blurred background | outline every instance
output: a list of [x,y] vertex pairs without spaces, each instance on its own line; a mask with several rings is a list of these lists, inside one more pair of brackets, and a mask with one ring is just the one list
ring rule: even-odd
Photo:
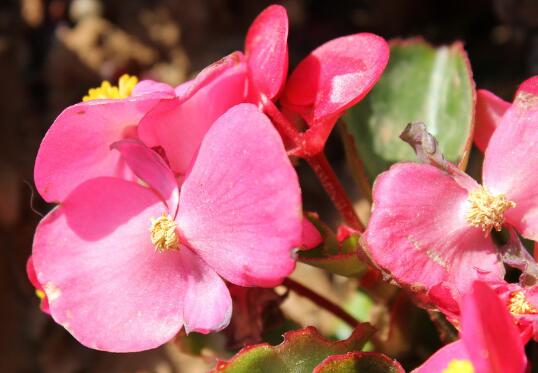
[[[235,50],[241,50],[249,24],[270,1],[230,0],[0,0],[0,372],[204,372],[213,362],[211,353],[202,353],[206,359],[192,358],[180,351],[177,343],[171,343],[156,350],[137,354],[118,355],[89,350],[81,346],[65,331],[39,310],[39,302],[25,275],[25,264],[31,250],[33,232],[40,216],[50,209],[33,191],[33,162],[41,139],[56,116],[66,107],[79,101],[89,88],[98,86],[102,80],[116,80],[123,72],[176,85],[188,79],[208,64]],[[510,101],[516,87],[524,78],[538,73],[538,2],[531,0],[454,0],[445,2],[424,0],[343,0],[339,1],[289,0],[280,3],[286,7],[290,20],[289,48],[291,68],[316,46],[335,37],[365,31],[376,33],[388,39],[421,36],[435,45],[462,40],[469,55],[477,87],[489,89]],[[284,312],[299,325],[312,324],[333,335],[336,321],[307,302],[291,295],[283,304]],[[296,276],[300,279],[308,278],[313,287],[335,301],[341,302],[350,282],[301,265]],[[312,174],[300,167],[305,199],[305,210],[317,209],[324,219],[334,223],[335,215]],[[328,146],[329,155],[353,194],[358,196],[346,172],[342,147],[337,136],[333,136]]]

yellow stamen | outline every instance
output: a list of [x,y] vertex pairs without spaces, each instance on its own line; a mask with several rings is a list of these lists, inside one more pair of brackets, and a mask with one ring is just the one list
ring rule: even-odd
[[472,226],[480,228],[487,233],[493,228],[498,231],[500,231],[504,222],[504,214],[507,209],[517,206],[514,202],[507,200],[505,195],[503,194],[494,195],[488,192],[486,188],[481,186],[469,193],[468,200],[470,203],[470,208],[466,217],[467,222]]
[[94,88],[89,89],[88,94],[82,98],[84,102],[97,99],[117,99],[126,98],[130,96],[134,88],[138,82],[138,78],[136,76],[132,76],[125,74],[119,78],[118,82],[118,86],[112,86],[110,82],[106,81],[103,81],[100,87]]
[[534,314],[538,314],[538,309],[529,303],[522,291],[515,291],[509,295],[508,309],[511,313],[515,315]]
[[40,290],[41,289],[36,289],[35,292],[36,295],[42,302],[43,300],[44,299],[46,295],[45,295],[44,291]]
[[440,373],[474,373],[474,368],[472,364],[469,360],[464,360],[454,359],[449,362],[449,363],[447,367]]
[[151,218],[151,225],[150,229],[151,237],[151,241],[154,246],[156,251],[161,252],[168,250],[179,250],[179,241],[178,236],[176,230],[177,225],[170,215],[164,213],[158,218]]

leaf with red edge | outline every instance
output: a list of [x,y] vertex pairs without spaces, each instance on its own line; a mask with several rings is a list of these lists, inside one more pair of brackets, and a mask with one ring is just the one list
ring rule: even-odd
[[318,230],[323,238],[322,243],[315,248],[305,251],[298,251],[298,257],[299,261],[329,271],[329,272],[349,277],[357,277],[361,275],[366,271],[368,267],[366,263],[360,260],[357,251],[359,248],[359,236],[358,232],[351,234],[344,238],[339,240],[331,229],[314,214],[311,213],[306,216],[310,221]]
[[367,176],[372,182],[379,173],[388,169],[393,163],[404,160],[416,160],[413,151],[398,137],[408,122],[424,122],[429,130],[439,141],[440,149],[450,162],[459,164],[463,169],[466,164],[472,142],[474,111],[476,94],[472,73],[467,56],[462,44],[458,42],[451,45],[435,48],[418,38],[405,41],[392,41],[391,46],[391,58],[385,73],[365,100],[347,111],[346,118],[347,130],[353,137],[358,157],[363,160]]
[[256,90],[272,99],[278,94],[285,80],[287,74],[288,60],[287,40],[288,34],[288,20],[285,8],[279,5],[271,5],[258,15],[250,27],[246,36],[245,47],[246,58],[249,69],[249,74],[252,82],[255,86]]
[[313,370],[313,373],[406,373],[398,362],[380,353],[372,352],[350,352],[342,355],[334,355],[327,358]]
[[249,373],[253,372],[276,373],[311,373],[314,368],[327,357],[332,355],[355,351],[360,351],[373,332],[373,328],[369,324],[365,323],[359,325],[348,339],[335,342],[327,339],[320,335],[314,327],[309,327],[284,334],[284,342],[276,346],[265,344],[245,347],[229,361],[219,361],[212,372],[220,372]]

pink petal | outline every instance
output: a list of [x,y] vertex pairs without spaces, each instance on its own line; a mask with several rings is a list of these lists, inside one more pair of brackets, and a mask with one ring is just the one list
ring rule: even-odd
[[505,213],[505,220],[512,225],[525,237],[531,239],[538,239],[538,190],[535,186],[538,182],[538,153],[535,148],[538,141],[538,105],[530,106],[518,104],[517,100],[505,114],[500,125],[491,138],[485,154],[483,169],[483,177],[484,183],[491,192],[497,194],[503,193],[510,200],[516,203],[515,208],[508,209]]
[[218,273],[227,280],[235,284],[245,286],[274,286],[292,271],[295,263],[291,256],[292,249],[301,245],[302,227],[301,197],[296,173],[288,159],[280,137],[267,117],[250,104],[241,104],[232,108],[217,120],[205,137],[192,169],[181,189],[178,219],[180,229],[188,244]]
[[168,84],[151,80],[143,80],[137,83],[132,92],[130,96],[141,96],[145,95],[158,94],[172,97],[175,96],[174,88],[169,85]]
[[454,287],[459,293],[466,293],[475,278],[495,279],[503,278],[504,270],[499,260],[496,249],[489,237],[486,238],[481,230],[470,226],[465,219],[467,208],[467,191],[458,185],[451,176],[430,165],[409,163],[397,164],[377,178],[373,189],[374,207],[368,227],[362,238],[374,262],[393,276],[396,281],[415,290],[428,290],[443,282]]
[[193,332],[204,333],[219,331],[226,327],[229,324],[232,312],[232,300],[228,289],[223,280],[204,262],[187,248],[182,248],[181,252],[184,278],[184,292],[183,296],[184,302],[183,316],[185,325],[185,329],[187,333]]
[[456,360],[469,360],[469,356],[462,340],[457,341],[446,345],[433,354],[426,362],[411,372],[412,373],[442,373],[447,368],[451,361]]
[[534,76],[526,80],[519,86],[517,91],[515,95],[515,100],[519,99],[518,98],[522,93],[533,96],[538,96],[538,76]]
[[288,20],[285,8],[279,5],[271,5],[258,15],[250,27],[246,39],[245,48],[250,78],[259,92],[263,93],[270,99],[274,98],[279,92],[285,80],[287,74],[288,58],[287,44],[288,30]]
[[110,147],[119,151],[127,164],[137,177],[142,180],[158,193],[162,200],[166,202],[169,211],[172,216],[176,215],[179,199],[179,189],[175,178],[169,167],[159,155],[154,151],[148,148],[138,140],[129,139],[113,143]]
[[525,373],[527,362],[524,347],[513,319],[493,290],[484,283],[476,281],[473,286],[473,292],[464,297],[462,310],[461,331],[462,339],[474,365],[476,373]]
[[361,100],[370,90],[379,79],[387,64],[389,55],[389,47],[384,39],[376,35],[368,33],[361,33],[342,37],[329,41],[316,49],[299,64],[288,80],[283,98],[283,104],[302,114],[310,124],[320,121],[329,116],[337,114]]
[[185,287],[181,250],[162,253],[156,252],[149,238],[150,217],[158,217],[164,210],[164,205],[152,191],[134,183],[114,178],[103,177],[90,180],[80,185],[54,210],[40,222],[34,238],[33,257],[38,279],[43,286],[49,300],[51,314],[55,321],[64,326],[79,342],[91,348],[116,352],[138,351],[157,347],[172,338],[182,327],[183,294]]
[[158,106],[142,119],[138,131],[141,140],[149,147],[161,146],[164,150],[173,172],[179,175],[184,175],[190,166],[195,155],[206,132],[216,119],[232,106],[245,101],[247,76],[245,63],[232,63],[234,59],[230,58],[231,62],[223,62],[208,72],[202,72],[198,82],[193,82],[182,97],[161,102]]
[[[44,293],[44,290],[41,284],[39,283],[33,262],[32,256],[30,256],[27,261],[26,268],[27,275],[29,280],[36,290],[36,291],[40,291]],[[50,314],[49,303],[46,294],[41,301],[40,307],[43,312]]]
[[480,150],[484,152],[488,145],[491,136],[500,123],[502,117],[511,104],[503,100],[489,91],[483,89],[477,90],[477,98],[475,124],[474,141],[475,144]]
[[319,231],[315,226],[308,218],[304,217],[302,223],[302,246],[307,249],[311,249],[316,247],[324,241]]
[[136,137],[136,127],[142,117],[160,100],[161,96],[156,94],[119,100],[102,100],[85,102],[69,107],[60,114],[48,131],[42,142],[37,155],[34,172],[34,178],[37,189],[43,198],[48,202],[61,201],[78,185],[84,181],[99,176],[112,176],[129,177],[130,171],[126,175],[125,165],[121,163],[119,153],[110,151],[110,145],[114,142],[127,138]]
[[179,85],[174,89],[175,93],[178,97],[182,97],[189,92],[192,86],[195,82],[195,80],[189,80]]

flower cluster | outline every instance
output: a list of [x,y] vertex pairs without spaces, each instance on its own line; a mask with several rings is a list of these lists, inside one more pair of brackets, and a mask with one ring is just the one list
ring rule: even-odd
[[[203,70],[195,78],[175,88],[163,83],[122,75],[116,87],[107,82],[89,92],[82,102],[66,108],[55,120],[41,143],[35,165],[35,183],[42,198],[58,205],[38,224],[27,272],[42,301],[42,309],[83,344],[96,349],[119,352],[147,350],[169,341],[181,329],[205,333],[222,330],[230,322],[232,302],[226,282],[241,286],[276,287],[295,267],[294,248],[318,246],[322,236],[303,216],[298,179],[287,153],[306,156],[319,153],[336,121],[346,108],[360,100],[376,84],[388,60],[387,42],[374,34],[357,34],[335,39],[315,50],[295,70],[286,83],[288,19],[283,6],[270,6],[255,19],[246,37],[245,53],[235,52]],[[304,133],[297,129],[302,125],[308,128]]]
[[[521,343],[531,337],[538,341],[538,304],[533,268],[536,264],[519,241],[517,234],[531,240],[537,240],[538,222],[536,213],[538,206],[538,194],[534,183],[538,161],[534,148],[537,142],[538,106],[535,76],[520,86],[511,105],[486,91],[479,91],[475,143],[485,151],[481,185],[453,166],[446,168],[431,164],[399,163],[377,178],[373,191],[374,206],[368,227],[362,238],[363,246],[377,266],[393,278],[397,283],[411,291],[425,307],[435,307],[444,312],[453,323],[461,327],[463,342],[446,346],[416,372],[524,372],[526,365],[523,360]],[[520,284],[511,284],[504,281],[505,263],[523,270]],[[502,369],[507,343],[510,348],[517,348],[517,364],[511,367],[508,361]],[[504,230],[508,231],[509,241],[502,247],[492,236],[492,232]],[[480,353],[471,351],[482,344],[494,367],[479,361]],[[481,342],[473,342],[471,336],[482,323],[484,328]],[[514,325],[519,325],[519,331],[505,331],[510,337],[494,334],[500,328],[514,329]],[[448,354],[455,359],[444,371],[439,364],[445,364]],[[486,321],[491,313],[508,320]],[[469,314],[482,314],[483,319],[471,321]],[[457,362],[470,356],[472,363]],[[482,305],[476,302],[489,297]],[[472,285],[477,281],[482,281],[481,285]]]
[[[322,151],[337,120],[372,89],[388,64],[389,46],[381,37],[366,32],[333,39],[314,50],[288,75],[288,19],[284,8],[273,4],[255,19],[246,36],[245,48],[221,59],[178,87],[125,75],[120,77],[117,86],[104,82],[58,116],[43,139],[35,163],[35,183],[42,198],[58,205],[42,219],[36,230],[32,254],[27,263],[28,277],[36,289],[43,309],[84,345],[101,350],[123,352],[151,349],[168,341],[180,331],[206,333],[221,331],[231,322],[233,296],[242,298],[242,312],[248,313],[244,287],[274,287],[284,282],[319,302],[356,328],[350,342],[362,347],[359,332],[368,338],[371,327],[357,324],[349,313],[288,278],[298,259],[348,277],[363,275],[373,283],[382,275],[406,290],[421,307],[442,312],[459,332],[460,339],[441,348],[414,372],[473,373],[500,372],[523,373],[528,365],[523,346],[532,339],[538,341],[538,265],[519,238],[538,241],[538,195],[536,169],[538,165],[538,76],[521,83],[511,104],[481,89],[476,101],[474,143],[485,153],[480,183],[443,157],[433,136],[424,131],[415,137],[403,132],[423,163],[399,162],[376,178],[372,192],[372,213],[365,231]],[[336,234],[314,214],[303,214],[299,181],[289,156],[304,158],[314,170],[346,223]],[[341,350],[352,355],[310,362],[313,367],[348,359],[368,359],[369,355]],[[519,283],[506,282],[506,265],[522,271]],[[250,319],[258,321],[255,336],[261,335],[261,305]],[[273,292],[267,299],[282,299]],[[233,359],[221,367],[240,363]]]

